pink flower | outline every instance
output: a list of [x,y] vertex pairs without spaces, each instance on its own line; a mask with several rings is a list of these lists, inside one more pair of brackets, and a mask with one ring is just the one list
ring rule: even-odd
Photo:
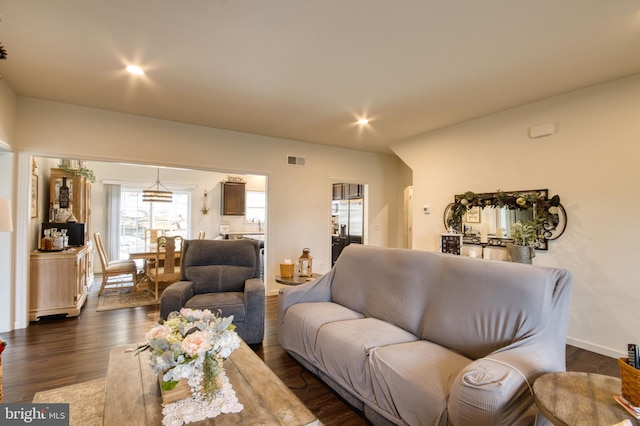
[[152,339],[165,339],[172,333],[172,329],[166,325],[157,325],[149,330],[146,335],[147,342],[151,342]]
[[203,353],[210,350],[212,347],[210,342],[206,333],[202,331],[197,331],[193,333],[188,335],[181,343],[180,349],[189,356],[193,358],[196,354]]

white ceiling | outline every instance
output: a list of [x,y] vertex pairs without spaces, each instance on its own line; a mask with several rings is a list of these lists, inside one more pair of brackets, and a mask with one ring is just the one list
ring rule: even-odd
[[[0,42],[8,52],[8,58],[0,63],[1,77],[17,94],[200,125],[375,152],[388,152],[389,142],[568,91],[640,72],[640,0],[169,0],[0,0]],[[139,64],[147,74],[137,79],[124,71],[125,64]],[[353,123],[364,114],[372,119],[363,129]]]

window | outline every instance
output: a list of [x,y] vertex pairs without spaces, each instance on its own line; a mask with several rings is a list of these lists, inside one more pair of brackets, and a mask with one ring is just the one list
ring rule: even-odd
[[179,235],[185,238],[189,238],[191,192],[173,191],[173,201],[169,203],[153,202],[142,202],[142,189],[135,189],[123,187],[121,191],[121,210],[119,239],[120,243],[120,259],[127,259],[129,252],[145,250],[145,229],[161,229],[165,235]]
[[260,223],[264,223],[266,214],[265,199],[265,191],[246,191],[246,212],[245,216],[247,221],[259,221]]

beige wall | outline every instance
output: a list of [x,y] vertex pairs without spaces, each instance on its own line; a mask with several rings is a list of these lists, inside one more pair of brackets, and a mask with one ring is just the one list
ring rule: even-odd
[[[59,158],[82,158],[90,161],[97,160],[118,161],[235,173],[261,174],[267,176],[268,208],[267,267],[269,293],[274,294],[279,286],[272,279],[277,274],[280,260],[298,257],[303,247],[310,247],[316,268],[325,273],[330,268],[330,214],[331,182],[348,181],[369,184],[369,215],[368,244],[396,247],[402,245],[402,190],[411,182],[404,182],[410,174],[403,163],[394,156],[375,154],[209,128],[30,98],[19,97],[15,148],[22,153]],[[286,164],[287,154],[306,158],[306,167],[293,166]],[[16,286],[25,286],[25,282],[17,282]]]
[[0,78],[0,140],[6,144],[11,145],[13,139],[16,121],[18,98],[11,88]]
[[[640,296],[637,264],[639,254],[640,228],[635,225],[640,209],[640,119],[640,74],[509,110],[402,141],[393,146],[394,151],[414,170],[414,248],[437,251],[440,232],[444,231],[442,212],[455,195],[466,191],[483,192],[547,188],[552,195],[558,194],[567,212],[568,222],[565,234],[550,244],[549,252],[539,251],[534,264],[568,268],[575,275],[569,335],[569,343],[612,356],[622,355],[627,342],[640,342],[640,334],[637,319]],[[554,135],[537,139],[528,138],[528,128],[543,123],[556,123],[559,129]],[[425,204],[431,205],[433,214],[426,216],[420,211]]]
[[[0,198],[14,199],[13,177],[14,163],[14,155],[11,151],[12,147],[17,109],[17,96],[4,81],[0,78]],[[0,331],[6,329],[11,322],[13,313],[11,301],[14,294],[14,283],[12,267],[14,254],[11,249],[13,233],[0,232],[0,278]],[[15,208],[12,215],[15,216]]]

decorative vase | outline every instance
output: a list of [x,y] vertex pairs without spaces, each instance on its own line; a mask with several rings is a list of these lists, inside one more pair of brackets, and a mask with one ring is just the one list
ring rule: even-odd
[[509,258],[513,262],[528,264],[532,264],[532,258],[535,257],[535,248],[528,246],[522,246],[516,245],[512,243],[507,243],[506,247]]

